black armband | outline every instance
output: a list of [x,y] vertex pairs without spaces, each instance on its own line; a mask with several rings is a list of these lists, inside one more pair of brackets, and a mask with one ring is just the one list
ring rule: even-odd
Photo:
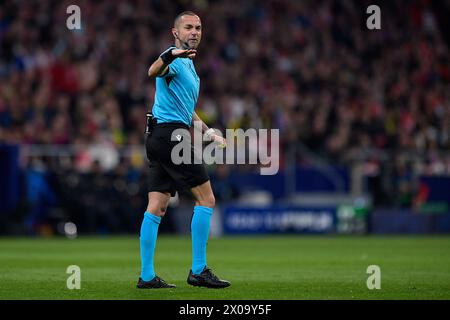
[[172,50],[174,49],[169,49],[171,50],[167,50],[163,53],[160,56],[163,61],[166,65],[169,65],[176,57],[175,58],[172,54]]

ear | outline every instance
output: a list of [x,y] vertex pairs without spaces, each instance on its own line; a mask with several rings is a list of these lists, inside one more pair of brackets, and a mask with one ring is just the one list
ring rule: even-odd
[[176,28],[172,28],[172,33],[175,38],[178,38],[178,32]]

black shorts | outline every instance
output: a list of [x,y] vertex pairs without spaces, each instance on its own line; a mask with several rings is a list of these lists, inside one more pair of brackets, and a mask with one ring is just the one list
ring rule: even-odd
[[[201,163],[194,162],[196,157],[202,159],[196,154],[194,154],[194,149],[186,134],[189,134],[189,127],[183,124],[177,123],[163,123],[155,125],[151,134],[147,136],[145,140],[147,157],[149,161],[149,168],[148,191],[151,192],[155,191],[164,193],[169,192],[173,197],[176,191],[185,191],[209,181],[209,177],[202,160]],[[175,164],[171,157],[172,150],[178,143],[188,143],[190,163],[185,163]],[[172,132],[177,129],[184,129],[185,135],[182,135],[181,141],[172,141]],[[183,155],[183,151],[178,154]]]

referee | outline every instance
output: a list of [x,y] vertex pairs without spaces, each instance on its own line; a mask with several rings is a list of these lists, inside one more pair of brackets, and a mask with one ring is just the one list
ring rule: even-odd
[[[170,197],[175,195],[176,190],[190,190],[195,198],[195,204],[191,224],[192,250],[192,264],[187,280],[189,285],[212,288],[222,288],[230,286],[230,282],[218,278],[207,265],[206,258],[206,249],[215,200],[208,175],[203,164],[174,164],[171,158],[171,150],[179,141],[172,141],[172,132],[177,129],[184,129],[188,130],[194,121],[201,121],[203,134],[208,138],[223,147],[227,146],[225,139],[215,134],[197,115],[194,110],[198,98],[200,82],[192,60],[196,57],[196,50],[201,41],[202,27],[200,18],[194,13],[190,11],[185,11],[178,15],[174,21],[172,32],[175,39],[175,45],[165,50],[149,68],[148,74],[151,78],[156,77],[156,90],[152,114],[153,120],[149,121],[146,143],[146,150],[149,163],[149,183],[148,204],[140,230],[141,274],[136,288],[176,288],[174,284],[169,284],[155,274],[153,259],[159,224],[166,211]],[[191,160],[195,157],[191,146]]]

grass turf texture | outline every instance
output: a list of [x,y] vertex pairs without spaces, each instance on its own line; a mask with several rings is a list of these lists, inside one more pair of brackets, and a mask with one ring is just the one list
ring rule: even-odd
[[[155,256],[155,267],[157,274],[167,281],[177,285],[177,289],[163,290],[139,290],[135,288],[140,268],[138,237],[82,237],[72,240],[62,238],[44,239],[0,238],[0,299],[197,299],[374,299],[450,299],[450,237],[297,236],[245,237],[227,237],[210,240],[208,246],[208,263],[219,276],[232,282],[232,286],[221,290],[191,287],[186,282],[190,264],[191,243],[188,237],[167,236],[161,235],[158,239]],[[366,286],[368,275],[365,271],[369,265],[378,265],[381,269],[381,290],[368,290]],[[78,265],[81,269],[81,290],[68,290],[66,285],[68,265]]]

